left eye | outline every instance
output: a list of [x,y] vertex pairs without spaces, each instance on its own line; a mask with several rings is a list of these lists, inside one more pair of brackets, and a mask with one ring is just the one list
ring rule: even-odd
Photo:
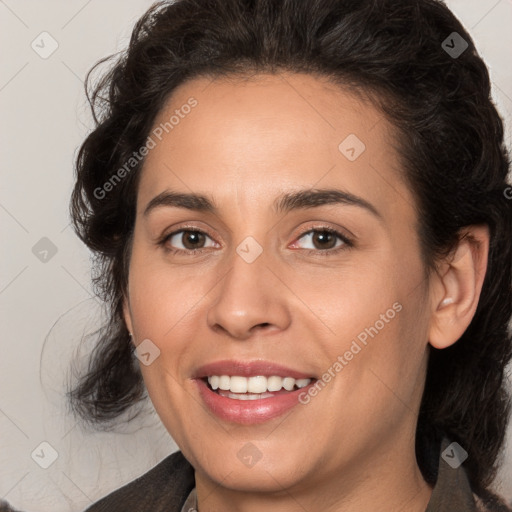
[[298,240],[305,239],[313,246],[307,247],[302,246],[303,249],[322,250],[329,250],[336,249],[344,245],[348,245],[348,240],[342,235],[334,230],[326,229],[313,229],[303,234]]
[[216,245],[214,244],[207,246],[204,245],[206,239],[212,240],[207,234],[200,231],[192,230],[181,230],[170,235],[165,240],[175,249],[191,251],[198,249],[202,249],[206,247],[212,247]]

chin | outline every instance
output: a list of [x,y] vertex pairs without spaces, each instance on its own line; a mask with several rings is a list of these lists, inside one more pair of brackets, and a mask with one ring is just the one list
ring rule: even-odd
[[275,465],[265,464],[262,460],[252,467],[236,466],[234,469],[233,465],[228,463],[207,467],[202,466],[200,470],[207,475],[208,479],[225,488],[240,492],[257,493],[278,493],[297,485],[303,480],[304,476],[298,475],[288,461],[288,464],[277,467]]

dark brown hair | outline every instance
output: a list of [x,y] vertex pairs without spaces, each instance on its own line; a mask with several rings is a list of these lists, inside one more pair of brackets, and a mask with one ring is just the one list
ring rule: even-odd
[[[73,409],[86,420],[105,426],[146,396],[122,314],[122,301],[126,288],[137,191],[142,160],[103,197],[97,192],[145,143],[155,119],[174,89],[189,79],[201,76],[219,77],[286,71],[316,74],[371,95],[399,133],[397,147],[403,163],[403,171],[416,200],[423,257],[428,271],[435,271],[436,261],[454,246],[463,227],[483,223],[490,227],[491,239],[487,272],[476,314],[460,341],[445,350],[430,349],[427,378],[418,421],[416,445],[417,460],[427,482],[435,482],[440,442],[444,434],[461,445],[470,454],[465,464],[474,492],[493,504],[489,488],[494,478],[510,412],[510,398],[506,390],[505,368],[512,355],[509,323],[512,313],[512,209],[505,193],[509,159],[503,143],[503,124],[490,98],[490,78],[467,32],[444,4],[436,0],[179,0],[154,4],[136,24],[129,45],[93,89],[86,87],[96,125],[81,147],[77,158],[75,186],[70,210],[77,234],[96,256],[94,280],[98,294],[111,306],[110,322],[99,331],[100,339],[87,370],[69,394]],[[459,56],[447,50],[455,46],[453,37],[457,37],[459,48],[469,45]]]

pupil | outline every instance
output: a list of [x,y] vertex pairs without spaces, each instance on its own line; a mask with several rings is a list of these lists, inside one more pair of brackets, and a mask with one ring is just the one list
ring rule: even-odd
[[[327,231],[322,231],[314,234],[314,239],[313,237],[314,242],[319,242],[322,249],[323,248],[330,248],[334,247],[335,243],[335,238],[332,233],[331,233]],[[332,244],[327,244],[325,243],[330,241],[330,242],[334,241],[334,245]]]
[[199,242],[204,241],[204,236],[202,233],[196,232],[190,232],[190,231],[184,233],[184,238],[183,245],[188,249],[192,249],[192,250],[197,248],[196,246]]

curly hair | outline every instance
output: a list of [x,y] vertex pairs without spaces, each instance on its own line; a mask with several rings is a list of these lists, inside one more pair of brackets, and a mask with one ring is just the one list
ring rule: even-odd
[[[95,255],[93,280],[98,295],[110,306],[110,321],[99,330],[99,339],[86,371],[68,394],[74,414],[102,428],[109,428],[117,417],[147,397],[122,313],[123,298],[126,292],[138,184],[143,158],[105,196],[97,191],[144,145],[156,117],[176,87],[195,77],[241,76],[255,73],[302,72],[326,77],[334,83],[367,93],[398,131],[396,146],[405,176],[416,201],[423,261],[428,272],[436,271],[436,262],[458,242],[463,227],[482,223],[490,226],[490,245],[487,271],[476,313],[459,341],[445,350],[430,349],[426,381],[417,425],[416,448],[418,463],[426,481],[435,483],[440,443],[444,434],[461,444],[470,455],[465,464],[473,491],[488,503],[494,503],[490,488],[497,470],[510,411],[505,369],[512,356],[512,336],[508,325],[512,315],[512,212],[506,180],[510,162],[503,140],[503,123],[490,97],[489,73],[463,26],[442,2],[435,0],[179,0],[154,4],[135,25],[127,50],[99,61],[87,74],[86,91],[96,125],[81,146],[76,160],[76,181],[70,205],[75,232]],[[442,43],[455,32],[469,45],[460,55],[451,54]],[[91,72],[114,57],[114,63],[93,87]]]

